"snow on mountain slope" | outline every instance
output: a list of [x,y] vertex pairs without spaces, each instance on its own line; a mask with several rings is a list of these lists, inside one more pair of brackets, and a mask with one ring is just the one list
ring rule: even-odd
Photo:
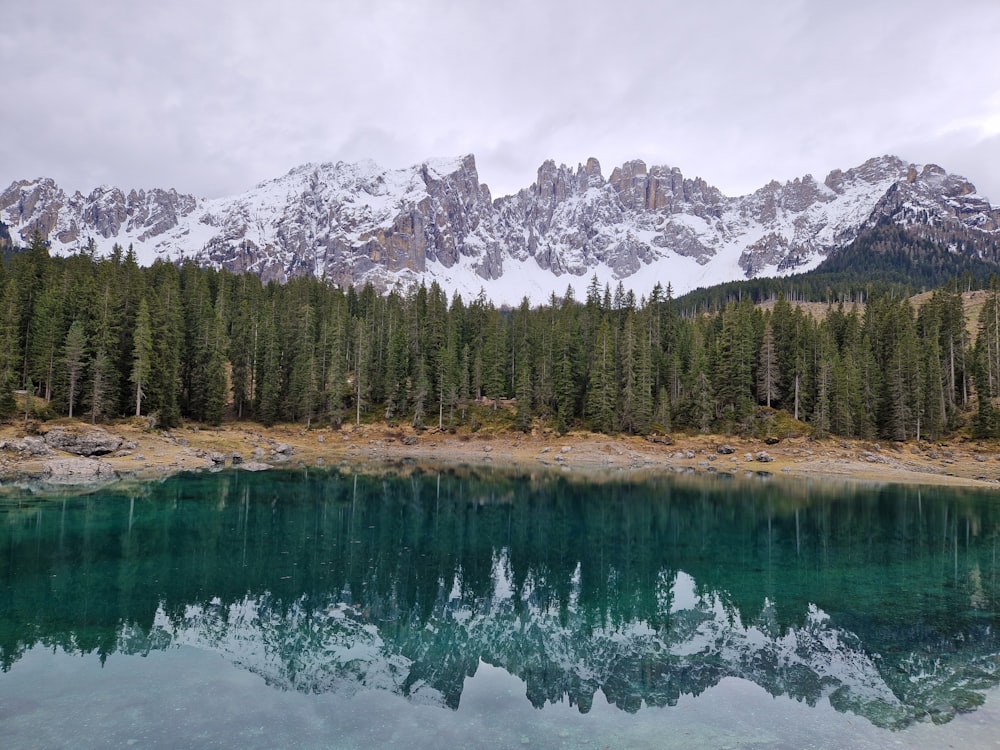
[[188,259],[237,272],[251,271],[270,281],[312,275],[341,285],[372,283],[379,289],[436,281],[447,290],[474,297],[482,288],[497,303],[517,304],[524,295],[537,303],[572,288],[580,298],[595,273],[602,283],[622,284],[640,294],[671,283],[675,293],[740,278],[810,270],[876,220],[961,226],[979,232],[997,234],[1000,215],[967,181],[931,164],[923,168],[886,155],[845,171],[835,170],[820,184],[811,175],[785,183],[772,182],[749,195],[729,198],[703,180],[685,178],[678,169],[629,161],[605,178],[595,158],[574,169],[547,161],[539,169],[534,185],[494,201],[487,186],[481,184],[472,155],[452,159],[431,160],[406,169],[386,170],[371,162],[304,165],[237,196],[205,200],[171,190],[123,191],[108,186],[69,196],[50,179],[14,182],[0,196],[0,218],[24,244],[38,231],[58,253],[75,252],[91,243],[100,254],[131,245],[141,262]]

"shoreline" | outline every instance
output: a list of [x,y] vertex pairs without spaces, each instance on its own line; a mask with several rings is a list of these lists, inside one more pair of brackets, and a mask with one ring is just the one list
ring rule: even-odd
[[[451,467],[472,466],[530,470],[566,470],[605,476],[684,473],[729,474],[761,473],[799,478],[846,480],[880,484],[905,484],[1000,489],[1000,445],[975,441],[883,443],[835,438],[818,440],[802,437],[785,438],[770,446],[762,440],[716,435],[673,435],[668,444],[634,436],[614,436],[576,431],[560,436],[548,430],[451,433],[375,424],[306,430],[299,425],[278,425],[268,428],[252,423],[230,423],[217,427],[190,425],[166,431],[149,431],[139,419],[98,426],[66,419],[43,423],[31,435],[15,425],[0,426],[0,485],[85,486],[123,480],[153,480],[181,472],[233,467],[256,471],[271,468],[350,466],[368,472],[407,465]],[[63,450],[64,438],[110,439],[115,450],[83,458],[75,445]]]

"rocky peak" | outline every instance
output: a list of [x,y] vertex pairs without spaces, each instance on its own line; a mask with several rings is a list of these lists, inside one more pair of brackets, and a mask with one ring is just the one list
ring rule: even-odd
[[869,159],[857,167],[849,169],[845,172],[839,169],[831,171],[824,182],[826,186],[838,194],[842,194],[847,190],[856,187],[860,184],[870,185],[908,179],[912,166],[905,163],[897,157],[888,155]]
[[589,157],[583,169],[583,173],[586,178],[588,187],[599,187],[604,184],[604,180],[599,161],[593,157]]
[[993,208],[986,199],[978,194],[974,185],[962,176],[950,174],[938,165],[928,164],[921,168],[914,165],[908,166],[905,178],[894,183],[876,203],[867,221],[870,226],[885,220],[905,225],[924,224],[938,227],[953,223],[958,227],[993,232],[1000,230],[1000,210]]
[[0,211],[14,234],[21,242],[28,243],[36,232],[47,238],[54,230],[67,200],[65,193],[49,178],[40,178],[33,181],[22,180],[12,183],[0,196]]

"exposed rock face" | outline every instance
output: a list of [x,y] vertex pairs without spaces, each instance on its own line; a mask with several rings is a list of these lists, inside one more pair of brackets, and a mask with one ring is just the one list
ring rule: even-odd
[[102,429],[92,429],[82,432],[72,431],[56,428],[46,433],[44,439],[46,444],[51,448],[81,456],[92,456],[109,454],[119,449],[123,443],[122,439],[115,436]]
[[905,179],[894,183],[879,200],[872,211],[871,220],[885,218],[901,224],[919,224],[935,226],[944,226],[957,223],[967,227],[989,232],[997,232],[1000,227],[1000,212],[992,208],[986,199],[976,193],[976,187],[963,177],[949,174],[939,166],[931,164],[924,167],[918,173],[917,168],[911,166]]
[[445,289],[475,296],[481,286],[497,301],[513,302],[544,289],[564,291],[568,283],[583,289],[595,273],[603,283],[621,281],[641,294],[658,282],[673,284],[675,292],[741,277],[811,269],[831,252],[851,242],[862,229],[881,221],[955,228],[993,238],[1000,230],[1000,214],[965,180],[934,165],[916,166],[886,155],[845,171],[834,170],[820,183],[810,175],[784,183],[772,182],[747,196],[728,197],[700,178],[688,179],[677,169],[633,160],[613,169],[607,180],[596,158],[574,168],[547,161],[539,167],[534,185],[493,201],[471,155],[456,159],[430,161],[403,170],[385,170],[370,162],[305,165],[234,197],[203,201],[171,190],[129,191],[106,187],[69,197],[50,179],[15,182],[0,194],[0,217],[23,244],[38,230],[57,251],[71,251],[93,241],[102,253],[116,243],[134,246],[141,260],[190,258],[235,272],[252,271],[268,281],[315,275],[343,285],[370,283],[383,290],[398,283],[437,280]]

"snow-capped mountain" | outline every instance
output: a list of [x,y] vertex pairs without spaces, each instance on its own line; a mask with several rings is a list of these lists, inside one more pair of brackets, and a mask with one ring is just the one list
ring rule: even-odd
[[497,302],[517,303],[525,294],[537,302],[572,286],[580,296],[592,277],[642,293],[669,282],[676,293],[740,278],[809,270],[878,221],[933,225],[1000,235],[1000,214],[969,182],[934,165],[919,166],[885,155],[846,171],[833,170],[821,184],[810,175],[785,183],[772,182],[749,195],[730,198],[700,178],[687,179],[678,169],[629,161],[605,178],[595,158],[574,169],[548,161],[540,166],[534,185],[495,200],[479,178],[473,155],[455,159],[429,161],[406,169],[386,170],[371,162],[304,165],[237,196],[206,200],[168,190],[129,191],[107,186],[69,196],[50,179],[14,182],[0,196],[0,216],[16,240],[27,243],[38,230],[56,252],[73,252],[93,241],[99,253],[131,245],[141,261],[190,259],[235,271],[251,271],[270,281],[312,275],[340,284],[372,283],[380,289],[434,279],[447,290],[474,296],[482,288]]

